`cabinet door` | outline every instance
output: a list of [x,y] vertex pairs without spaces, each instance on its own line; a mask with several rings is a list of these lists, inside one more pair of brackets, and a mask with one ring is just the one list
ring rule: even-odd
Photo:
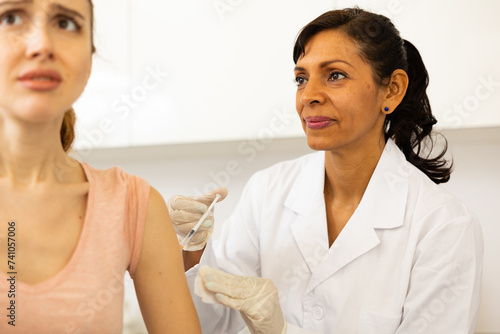
[[293,80],[293,68],[292,53],[294,38],[302,26],[322,12],[331,8],[331,1],[317,1],[305,3],[301,0],[246,0],[227,0],[213,1],[201,0],[179,1],[133,0],[132,5],[132,38],[133,78],[139,86],[153,68],[166,73],[158,85],[147,92],[147,98],[140,102],[133,114],[132,145],[238,140],[253,138],[261,138],[266,141],[271,138],[303,135],[301,126],[295,111],[295,86]]

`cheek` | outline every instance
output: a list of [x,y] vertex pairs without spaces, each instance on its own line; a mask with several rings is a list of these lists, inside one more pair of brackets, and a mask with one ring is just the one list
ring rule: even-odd
[[336,93],[334,96],[330,95],[330,100],[332,105],[335,112],[334,116],[335,116],[341,121],[346,121],[351,119],[355,117],[357,113],[359,101],[359,97],[355,92],[349,91],[344,91],[341,93]]
[[302,111],[303,105],[301,101],[301,98],[302,94],[298,91],[297,90],[296,96],[296,100],[295,102],[296,106],[296,110],[299,115],[300,115]]
[[0,38],[0,46],[1,44],[0,53],[0,68],[4,73],[12,69],[11,67],[13,62],[17,60],[18,62],[24,55],[22,49],[22,45],[16,39],[10,38]]
[[[5,88],[14,85],[17,80],[17,75],[19,72],[19,68],[20,61],[18,60],[22,58],[22,53],[18,52],[11,46],[7,45],[6,47],[0,47],[0,85]],[[0,45],[3,45],[0,41]]]
[[87,83],[89,75],[91,68],[91,62],[89,58],[82,58],[77,64],[76,62],[74,67],[75,71],[75,77],[78,83],[80,83],[84,85]]
[[352,103],[352,107],[356,110],[356,118],[368,119],[377,116],[377,101],[378,101],[376,93],[375,93],[372,85],[366,84],[366,86],[362,85],[364,89],[357,90],[355,94],[351,98]]

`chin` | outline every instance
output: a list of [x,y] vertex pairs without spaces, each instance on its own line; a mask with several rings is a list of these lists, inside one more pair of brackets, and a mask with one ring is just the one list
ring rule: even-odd
[[49,122],[64,116],[65,112],[71,108],[66,109],[62,108],[51,108],[43,107],[39,105],[27,105],[24,109],[20,109],[24,111],[22,113],[18,113],[18,117],[23,120],[31,123],[42,123]]
[[325,138],[317,138],[307,137],[307,143],[310,148],[317,151],[331,151],[334,145],[333,144],[332,140],[329,140]]

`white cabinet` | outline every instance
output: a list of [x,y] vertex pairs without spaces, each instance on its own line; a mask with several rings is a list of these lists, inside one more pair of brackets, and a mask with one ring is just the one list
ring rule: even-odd
[[431,77],[429,92],[432,107],[441,128],[500,126],[500,46],[498,42],[500,27],[494,16],[500,9],[500,2],[484,0],[475,2],[461,0],[425,1],[385,0],[371,1],[235,0],[201,0],[179,1],[153,0],[95,0],[97,53],[92,76],[86,91],[75,107],[79,120],[77,148],[111,147],[223,141],[302,136],[302,130],[295,112],[295,89],[293,78],[292,50],[295,37],[304,25],[326,10],[358,4],[362,7],[389,15],[394,21],[404,37],[414,43],[421,52]]

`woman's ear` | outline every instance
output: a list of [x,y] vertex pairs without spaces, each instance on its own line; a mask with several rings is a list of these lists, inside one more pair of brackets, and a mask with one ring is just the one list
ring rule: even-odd
[[392,113],[396,108],[400,104],[404,97],[408,88],[409,80],[407,73],[404,70],[398,69],[391,74],[389,83],[388,83],[384,100],[382,110],[383,113],[388,114]]

